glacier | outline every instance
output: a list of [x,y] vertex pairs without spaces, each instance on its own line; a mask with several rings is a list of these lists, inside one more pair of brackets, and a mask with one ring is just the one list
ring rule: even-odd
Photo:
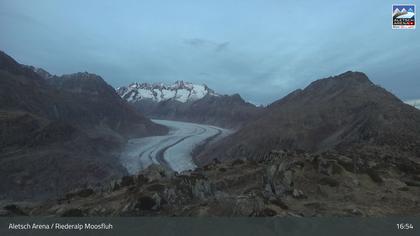
[[214,126],[192,123],[167,120],[151,120],[154,122],[169,127],[170,131],[167,135],[139,138],[130,140],[123,151],[120,156],[120,161],[130,174],[135,174],[153,164],[160,164],[178,172],[195,169],[196,166],[192,158],[192,152],[195,147],[209,141],[213,142],[230,134],[233,131]]

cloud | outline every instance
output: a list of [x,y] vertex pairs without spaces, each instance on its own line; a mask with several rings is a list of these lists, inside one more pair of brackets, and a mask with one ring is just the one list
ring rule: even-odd
[[227,50],[230,43],[229,41],[223,42],[217,42],[200,38],[190,38],[192,39],[188,39],[184,40],[184,43],[190,46],[200,48],[198,47],[205,48],[210,48],[214,50],[216,52],[221,52]]
[[199,47],[204,46],[208,43],[208,41],[203,39],[198,38],[194,38],[192,39],[188,39],[184,40],[184,43],[191,46],[195,47]]
[[[189,0],[189,4],[179,4],[176,0],[163,4],[158,1],[148,2],[140,0],[122,4],[116,1],[104,4],[99,0],[84,1],[80,0],[68,1],[45,0],[41,3],[22,0],[0,1],[0,29],[2,33],[0,47],[21,62],[41,67],[55,74],[69,73],[86,70],[100,75],[113,86],[121,86],[131,82],[172,82],[176,80],[186,80],[196,83],[205,83],[218,92],[227,94],[240,93],[245,99],[258,103],[268,104],[286,95],[295,89],[304,87],[314,80],[338,74],[350,70],[364,71],[373,81],[405,100],[418,98],[420,87],[420,51],[418,31],[396,31],[391,29],[389,9],[393,1],[382,0],[362,1],[322,1],[314,3],[306,1],[280,1],[273,0],[227,1],[217,0],[204,2]],[[357,10],[375,8],[371,15]],[[284,9],[300,9],[290,14]],[[285,23],[292,18],[297,20],[292,24]],[[361,24],[353,19],[357,19],[370,24]],[[349,9],[343,11],[333,9]]]
[[222,51],[227,50],[230,43],[231,42],[223,42],[225,43],[221,43],[217,45],[216,46],[215,51],[219,52]]

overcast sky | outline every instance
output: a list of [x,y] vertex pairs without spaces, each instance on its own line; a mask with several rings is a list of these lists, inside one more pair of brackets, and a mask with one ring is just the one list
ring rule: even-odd
[[240,93],[246,100],[259,104],[266,104],[278,99],[295,89],[305,87],[310,81],[351,70],[364,71],[372,81],[386,88],[404,100],[420,98],[420,30],[391,30],[392,1],[382,0],[313,1],[305,0],[284,1],[276,0],[210,0],[170,1],[152,0],[148,1],[68,0],[0,0],[0,48],[22,63],[44,68],[54,74],[60,74],[87,71],[101,75],[107,82],[116,87],[133,82],[171,82],[182,80],[206,84],[218,92],[227,94]]

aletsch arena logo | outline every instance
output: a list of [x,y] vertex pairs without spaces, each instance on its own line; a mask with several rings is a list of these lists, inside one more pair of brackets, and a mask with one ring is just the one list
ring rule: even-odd
[[392,24],[392,28],[395,29],[415,29],[415,25],[416,25],[415,21],[415,17],[416,9],[414,4],[394,4],[392,7],[392,20],[393,20]]

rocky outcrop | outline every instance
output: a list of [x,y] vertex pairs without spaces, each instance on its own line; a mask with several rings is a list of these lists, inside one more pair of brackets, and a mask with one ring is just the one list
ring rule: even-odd
[[377,162],[367,161],[355,162],[349,157],[333,152],[317,154],[284,150],[273,150],[258,162],[251,160],[238,160],[231,162],[214,162],[196,170],[177,174],[160,166],[153,165],[135,176],[127,177],[112,185],[88,194],[73,194],[68,198],[58,202],[52,201],[36,205],[14,204],[26,215],[54,215],[59,216],[76,209],[85,216],[266,216],[386,216],[395,215],[414,216],[420,212],[420,204],[417,196],[420,192],[420,187],[410,184],[418,179],[418,169],[420,165],[418,158],[408,163],[415,169],[409,170],[392,162]]

